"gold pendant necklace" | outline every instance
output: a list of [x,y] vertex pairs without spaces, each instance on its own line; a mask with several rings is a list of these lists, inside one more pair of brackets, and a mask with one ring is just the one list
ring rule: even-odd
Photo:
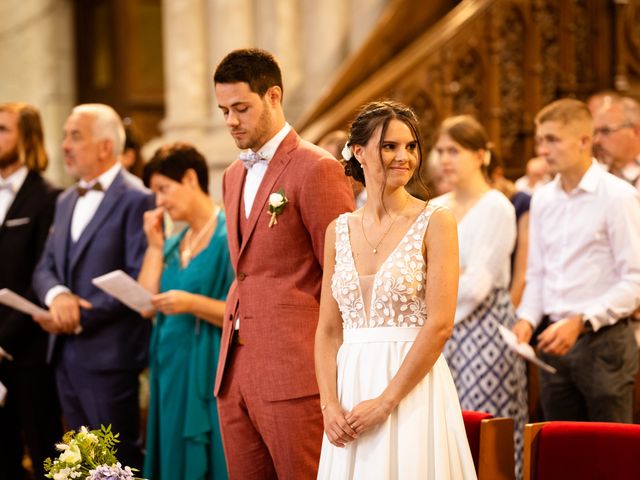
[[216,206],[211,217],[194,238],[193,242],[190,241],[192,232],[191,227],[185,235],[184,244],[184,248],[181,254],[181,261],[183,268],[187,266],[192,258],[192,254],[205,234],[213,224],[219,211],[219,207]]
[[[391,230],[391,228],[396,221],[397,217],[393,219],[376,244],[372,245],[368,238],[366,233],[364,233],[364,210],[362,210],[362,224],[361,222],[362,230],[362,236],[364,237],[364,241],[372,248],[374,256],[378,252],[378,248],[384,239]],[[391,217],[391,215],[388,216]]]
[[[364,216],[366,209],[364,207],[363,212],[361,225],[363,236],[366,242],[372,249],[373,254],[377,254],[378,248],[386,237],[395,223],[397,219],[400,215],[399,214],[394,217],[391,222],[375,246],[370,242],[366,235],[364,227]],[[401,212],[403,211],[407,204],[409,199],[408,195]],[[391,218],[391,215],[388,216]]]

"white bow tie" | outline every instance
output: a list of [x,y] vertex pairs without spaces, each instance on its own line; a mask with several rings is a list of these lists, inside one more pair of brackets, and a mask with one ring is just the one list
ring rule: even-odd
[[248,170],[256,164],[261,163],[268,164],[268,160],[262,155],[259,153],[255,152],[251,151],[240,153],[239,157],[242,162],[247,170]]

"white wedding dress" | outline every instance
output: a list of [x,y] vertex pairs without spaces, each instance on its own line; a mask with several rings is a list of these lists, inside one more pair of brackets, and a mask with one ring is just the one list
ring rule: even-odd
[[[339,399],[343,408],[348,411],[360,402],[379,396],[397,372],[421,328],[427,320],[425,298],[426,267],[422,254],[422,244],[430,216],[436,207],[427,206],[419,215],[406,234],[375,275],[361,277],[356,270],[349,239],[348,213],[341,215],[336,222],[336,248],[335,271],[332,281],[332,292],[339,306],[343,320],[343,343],[337,355],[338,378],[337,383]],[[369,480],[385,479],[412,480],[476,479],[476,475],[465,431],[456,390],[445,360],[441,355],[425,378],[405,397],[384,423],[341,448],[334,447],[324,436],[317,479],[336,480],[356,479]]]

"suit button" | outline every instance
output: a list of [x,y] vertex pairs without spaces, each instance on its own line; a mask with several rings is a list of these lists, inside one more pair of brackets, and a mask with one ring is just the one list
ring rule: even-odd
[[243,281],[246,277],[246,274],[242,272],[241,271],[238,275],[238,279],[239,281]]

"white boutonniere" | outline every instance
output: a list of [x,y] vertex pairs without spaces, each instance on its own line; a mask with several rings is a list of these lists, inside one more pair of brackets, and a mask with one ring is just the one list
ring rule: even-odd
[[285,205],[289,202],[285,195],[283,187],[278,190],[278,192],[270,193],[269,200],[268,213],[271,215],[269,223],[269,228],[277,224],[277,215],[279,215],[283,212]]

